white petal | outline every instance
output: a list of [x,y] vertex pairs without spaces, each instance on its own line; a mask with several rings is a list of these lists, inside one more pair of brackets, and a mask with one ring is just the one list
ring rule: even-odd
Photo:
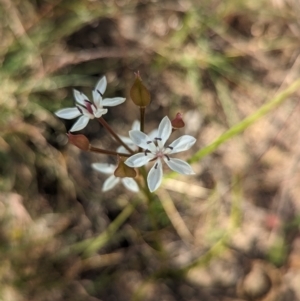
[[177,172],[181,174],[187,174],[185,175],[195,174],[195,173],[192,169],[190,165],[186,162],[182,160],[174,158],[169,158],[169,161],[168,159],[164,157],[164,160],[166,163],[172,170]]
[[99,118],[103,115],[104,115],[109,111],[106,109],[99,109],[94,112],[94,116],[97,118]]
[[102,105],[103,107],[107,106],[109,107],[116,106],[124,102],[125,102],[126,98],[118,97],[114,97],[116,98],[106,98],[102,100]]
[[171,122],[167,116],[165,116],[160,123],[158,129],[158,133],[157,137],[161,139],[157,141],[159,147],[162,148],[170,136],[172,131],[172,127]]
[[119,135],[120,138],[124,143],[128,144],[132,144],[133,146],[133,143],[131,139],[131,138]]
[[118,178],[113,175],[112,175],[107,179],[106,179],[103,185],[102,190],[103,192],[107,191],[111,189],[119,183],[120,179],[121,178]]
[[89,112],[86,108],[87,107],[77,106],[77,108],[81,110],[82,114],[83,115],[89,117],[90,119],[94,119],[94,115]]
[[74,97],[76,101],[77,102],[82,105],[85,106],[85,100],[88,100],[89,102],[89,98],[83,93],[79,91],[74,89],[73,91]]
[[127,166],[132,167],[140,167],[146,164],[152,159],[153,159],[153,155],[149,154],[147,154],[147,156],[143,153],[137,153],[130,157],[124,162]]
[[95,87],[95,91],[98,91],[103,95],[106,89],[107,85],[107,81],[105,76],[103,76],[97,83]]
[[[119,136],[124,143],[131,149],[134,151],[138,151],[138,147],[134,144],[133,144],[131,139],[127,137],[125,137]],[[117,148],[117,152],[121,153],[125,153],[127,154],[129,153],[127,149],[123,146],[121,146]]]
[[[119,153],[122,153],[129,154],[129,151],[123,146],[119,146],[121,147],[118,147],[116,151]],[[130,147],[129,144],[128,146]]]
[[55,115],[61,118],[66,119],[73,119],[83,114],[79,111],[77,107],[71,107],[73,108],[68,108],[62,109],[56,112],[55,111]]
[[95,90],[92,91],[93,99],[94,103],[97,109],[98,109],[102,107],[101,103],[102,105],[102,98],[100,94]]
[[156,147],[154,143],[150,137],[144,133],[138,130],[131,130],[130,132],[129,130],[129,135],[133,143],[140,147],[144,149],[148,149],[152,152],[154,152],[156,151]]
[[81,116],[77,121],[72,127],[70,130],[71,132],[78,131],[84,128],[88,123],[90,119],[88,116]]
[[194,144],[196,141],[197,140],[193,137],[189,135],[184,135],[173,141],[169,146],[171,148],[173,148],[170,153],[176,153],[190,149]]
[[132,125],[132,128],[130,129],[135,130],[140,130],[140,121],[139,120],[135,120]]
[[116,168],[116,166],[112,164],[104,163],[93,163],[92,166],[92,168],[102,173],[107,174],[113,174]]
[[155,140],[153,139],[158,136],[158,129],[154,129],[156,130],[152,130],[148,135],[151,140]]
[[152,192],[156,190],[160,185],[162,181],[163,173],[162,164],[160,160],[157,160],[153,167],[150,170],[148,174],[147,181],[150,192]]
[[129,190],[134,192],[138,192],[139,190],[139,188],[135,180],[131,178],[127,177],[123,178],[121,179],[123,180],[121,180],[125,187]]

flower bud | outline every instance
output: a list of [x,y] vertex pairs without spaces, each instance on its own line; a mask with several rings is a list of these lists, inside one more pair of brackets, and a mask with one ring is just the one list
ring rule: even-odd
[[74,135],[69,132],[67,135],[68,137],[69,142],[77,147],[82,150],[87,151],[90,149],[90,145],[89,141],[87,137],[81,134],[75,135]]
[[144,85],[140,76],[139,72],[138,72],[134,75],[136,75],[136,78],[132,86],[130,91],[130,95],[133,101],[137,106],[141,107],[145,107],[150,104],[150,100],[151,100],[150,94],[148,90]]
[[128,166],[124,163],[124,159],[120,157],[118,157],[118,165],[114,173],[115,176],[118,177],[122,178],[127,177],[134,178],[136,175],[137,174],[135,169]]
[[171,121],[172,126],[174,130],[181,128],[182,128],[186,125],[185,124],[182,118],[182,114],[181,113],[177,113],[175,118]]

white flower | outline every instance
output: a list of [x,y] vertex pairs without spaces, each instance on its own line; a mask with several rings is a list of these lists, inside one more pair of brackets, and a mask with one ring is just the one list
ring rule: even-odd
[[121,178],[114,176],[114,172],[116,168],[116,166],[111,164],[103,163],[94,163],[93,162],[92,167],[99,172],[110,175],[105,181],[103,185],[102,190],[103,192],[107,191],[111,189],[115,186],[121,181],[125,187],[129,190],[134,192],[138,192],[139,188],[135,180],[129,177]]
[[98,82],[92,92],[93,98],[93,102],[91,102],[85,94],[81,92],[74,89],[73,91],[76,102],[76,107],[62,109],[54,113],[59,117],[65,119],[73,119],[80,116],[80,117],[72,127],[70,130],[71,132],[80,130],[84,128],[88,123],[90,119],[99,118],[103,115],[107,113],[108,110],[103,108],[104,105],[109,107],[118,105],[124,102],[125,98],[118,97],[112,98],[102,98],[107,86],[106,78],[104,75]]
[[169,155],[190,149],[191,147],[196,141],[194,137],[187,135],[182,136],[174,141],[169,145],[165,147],[164,145],[170,136],[172,131],[172,127],[171,122],[167,116],[162,119],[162,120],[159,126],[156,138],[152,139],[144,133],[138,130],[131,130],[129,133],[131,140],[138,146],[146,150],[142,153],[138,153],[128,158],[124,163],[130,167],[140,167],[146,164],[151,160],[155,160],[155,163],[149,172],[147,179],[148,187],[151,192],[155,191],[161,184],[163,174],[162,163],[162,158],[171,169],[179,173],[188,175],[194,173],[190,165],[183,160],[172,158]]
[[[129,148],[133,150],[134,151],[138,151],[138,146],[134,143],[130,137],[123,136],[119,135],[119,136],[124,143],[129,146]],[[135,120],[132,125],[131,131],[132,130],[140,130],[140,121],[136,120]],[[123,146],[119,146],[117,150],[118,153],[124,153],[129,154],[128,150]],[[153,139],[156,137],[157,133],[157,129],[151,131],[148,135],[151,139]]]

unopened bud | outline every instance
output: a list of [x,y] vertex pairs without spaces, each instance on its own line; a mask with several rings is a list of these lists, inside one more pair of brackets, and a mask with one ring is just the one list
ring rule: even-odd
[[185,124],[182,118],[182,114],[181,113],[177,113],[176,116],[171,122],[173,129],[179,129],[184,127],[185,125]]
[[86,151],[88,151],[90,149],[90,145],[89,141],[87,137],[81,134],[75,135],[68,133],[67,135],[70,143],[74,145],[80,149]]
[[151,100],[150,94],[148,90],[144,85],[140,76],[139,72],[138,72],[134,75],[136,75],[136,78],[132,86],[130,91],[130,95],[133,101],[137,106],[141,107],[145,107],[149,105]]
[[128,166],[124,163],[124,159],[120,157],[118,157],[118,165],[114,173],[115,176],[118,177],[122,178],[127,177],[133,178],[136,177],[136,171],[135,169]]

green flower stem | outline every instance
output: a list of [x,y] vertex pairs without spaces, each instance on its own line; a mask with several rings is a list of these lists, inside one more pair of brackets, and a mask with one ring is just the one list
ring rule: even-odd
[[108,150],[101,149],[91,146],[90,145],[89,151],[92,152],[104,154],[116,156],[129,157],[132,155],[130,154],[121,153],[117,152]]
[[207,155],[208,155],[214,151],[222,144],[231,138],[241,133],[246,129],[253,124],[258,120],[277,107],[287,99],[291,95],[297,91],[300,87],[300,78],[292,83],[289,87],[280,93],[264,105],[254,113],[243,120],[239,123],[233,126],[227,131],[217,138],[217,139],[207,146],[201,149],[187,161],[190,163],[193,163],[200,160]]
[[133,155],[134,151],[128,147],[128,145],[121,140],[121,139],[114,131],[104,119],[105,118],[101,117],[99,118],[98,119],[98,120],[107,130],[114,138],[114,139],[122,145],[128,150],[131,155],[132,153]]

